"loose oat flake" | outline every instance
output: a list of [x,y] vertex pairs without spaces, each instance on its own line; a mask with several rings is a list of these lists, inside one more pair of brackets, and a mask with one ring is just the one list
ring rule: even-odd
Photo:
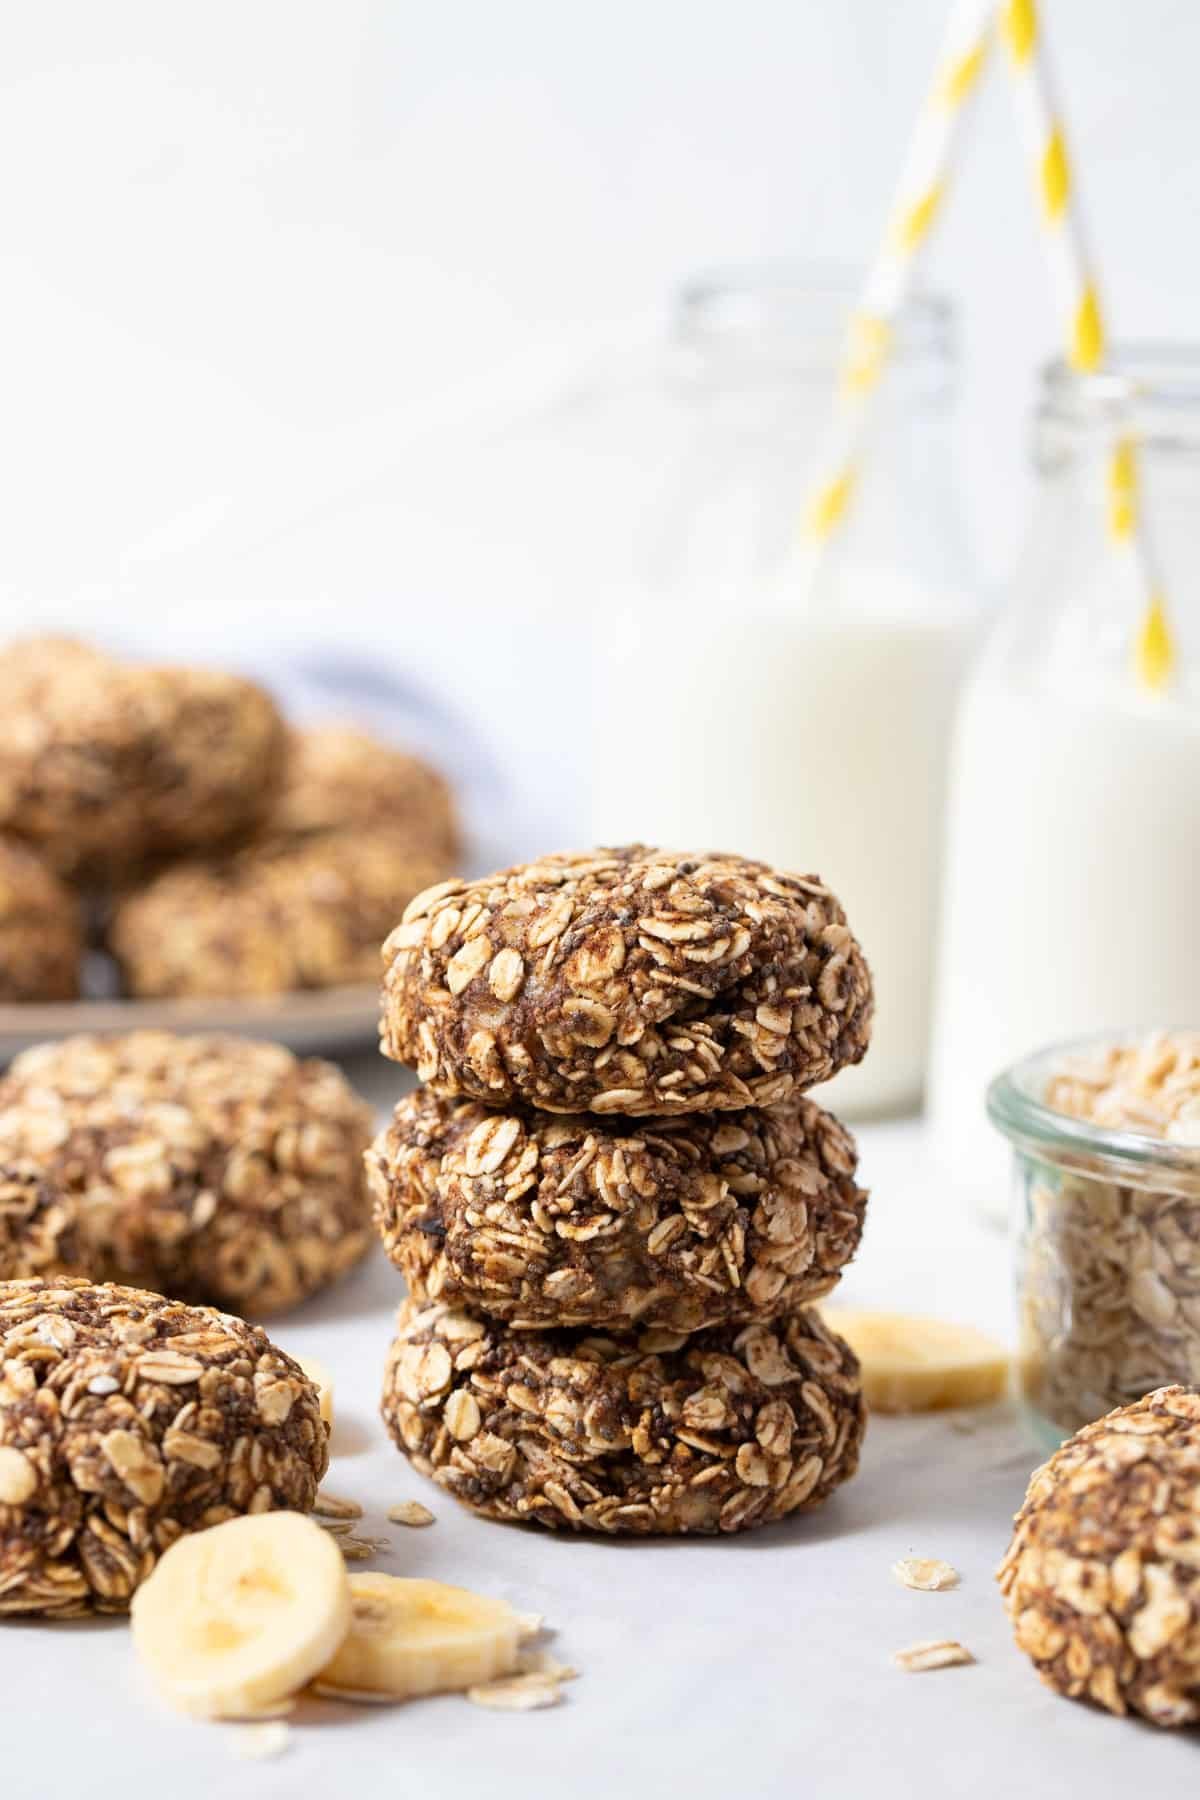
[[230,1741],[233,1752],[237,1757],[247,1760],[266,1760],[278,1757],[289,1748],[291,1735],[288,1725],[278,1721],[238,1726],[230,1735]]
[[421,1503],[414,1501],[402,1501],[388,1510],[387,1517],[390,1522],[408,1527],[417,1528],[425,1527],[435,1522],[435,1515]]
[[322,1491],[318,1493],[312,1511],[320,1518],[342,1521],[351,1521],[363,1518],[363,1508],[358,1502],[333,1495]]
[[923,1591],[942,1591],[956,1587],[959,1581],[958,1572],[948,1563],[935,1559],[904,1558],[893,1564],[892,1573],[897,1581],[908,1588]]
[[467,1690],[467,1699],[477,1705],[491,1709],[519,1711],[543,1709],[560,1704],[562,1699],[560,1686],[557,1681],[537,1672],[512,1676]]
[[559,1662],[548,1652],[535,1650],[522,1654],[517,1673],[523,1675],[534,1675],[560,1683],[578,1679],[579,1671],[570,1665]]
[[367,1560],[390,1547],[390,1539],[347,1533],[337,1535],[336,1541],[345,1560],[350,1562]]
[[974,1663],[975,1657],[965,1646],[954,1640],[934,1640],[915,1644],[894,1653],[893,1660],[896,1665],[907,1672],[921,1672],[959,1665]]

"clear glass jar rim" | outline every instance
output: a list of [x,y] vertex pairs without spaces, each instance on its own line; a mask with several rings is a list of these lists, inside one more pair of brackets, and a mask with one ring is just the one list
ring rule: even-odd
[[1143,1041],[1148,1034],[1143,1030],[1095,1035],[1051,1045],[1009,1067],[991,1082],[987,1091],[987,1113],[994,1126],[1015,1145],[1040,1151],[1087,1157],[1129,1170],[1177,1171],[1195,1178],[1200,1174],[1200,1147],[1175,1144],[1147,1133],[1130,1130],[1115,1130],[1057,1111],[1042,1100],[1048,1075],[1065,1060],[1112,1046]]

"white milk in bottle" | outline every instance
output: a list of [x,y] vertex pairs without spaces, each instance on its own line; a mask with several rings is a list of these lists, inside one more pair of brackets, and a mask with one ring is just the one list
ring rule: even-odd
[[937,1039],[931,1078],[933,1121],[941,1153],[987,1212],[1002,1214],[1004,1149],[982,1115],[986,1086],[1005,1066],[1043,1046],[1089,1033],[1200,1022],[1200,712],[1183,701],[1139,695],[1130,681],[1123,691],[1094,691],[1073,683],[1023,683],[1014,670],[984,668],[967,688],[958,729],[951,800]]
[[603,685],[614,698],[633,692],[638,702],[636,721],[607,735],[598,720],[592,840],[602,843],[637,837],[652,844],[737,851],[797,872],[817,872],[833,886],[867,954],[876,985],[877,1011],[870,1052],[864,1062],[814,1092],[848,1114],[896,1112],[919,1104],[926,1058],[948,733],[970,632],[968,611],[888,571],[850,566],[823,593],[819,611],[789,608],[786,588],[743,610],[698,608],[690,618],[627,621],[599,651]]

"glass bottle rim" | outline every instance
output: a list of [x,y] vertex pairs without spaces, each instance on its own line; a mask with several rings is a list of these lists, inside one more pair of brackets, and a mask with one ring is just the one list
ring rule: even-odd
[[1129,1031],[1093,1035],[1050,1045],[1008,1067],[989,1084],[986,1099],[988,1116],[994,1126],[1018,1148],[1055,1160],[1084,1163],[1096,1172],[1111,1174],[1135,1185],[1139,1176],[1158,1185],[1164,1175],[1174,1173],[1194,1183],[1200,1176],[1200,1146],[1180,1145],[1146,1132],[1102,1126],[1049,1107],[1043,1097],[1050,1074],[1068,1058],[1085,1056],[1107,1048],[1145,1041],[1147,1031]]
[[[721,353],[750,362],[781,356],[796,370],[826,375],[841,354],[848,322],[862,292],[862,273],[851,265],[800,258],[712,266],[698,271],[678,284],[673,300],[672,335],[677,347],[697,353]],[[954,355],[955,307],[945,294],[919,287],[905,301],[894,322],[893,354],[899,361],[930,356],[947,361]]]
[[1141,426],[1169,430],[1173,421],[1179,433],[1200,431],[1200,342],[1135,340],[1114,345],[1103,369],[1087,372],[1076,369],[1060,354],[1042,365],[1039,414],[1046,421],[1084,426],[1102,424],[1110,426],[1115,418],[1131,414]]

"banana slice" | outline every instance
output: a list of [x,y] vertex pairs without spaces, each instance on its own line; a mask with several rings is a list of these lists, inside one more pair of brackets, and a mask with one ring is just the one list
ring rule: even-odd
[[168,1549],[132,1601],[132,1632],[135,1651],[166,1698],[186,1713],[206,1718],[254,1716],[297,1692],[331,1658],[350,1627],[350,1587],[337,1543],[309,1518],[290,1512],[247,1515],[183,1538]]
[[333,1401],[334,1394],[332,1377],[325,1365],[315,1358],[293,1354],[293,1359],[318,1390],[321,1418],[332,1431],[334,1421]]
[[521,1642],[528,1636],[528,1621],[504,1602],[430,1580],[394,1577],[380,1572],[350,1576],[352,1616],[348,1634],[313,1686],[329,1697],[401,1700],[440,1692],[463,1691],[512,1673],[518,1666]]
[[880,1413],[918,1412],[979,1405],[1001,1398],[1008,1388],[1010,1356],[1002,1346],[974,1328],[934,1319],[830,1306],[821,1310],[828,1325],[847,1340],[862,1365],[863,1390],[869,1406]]

